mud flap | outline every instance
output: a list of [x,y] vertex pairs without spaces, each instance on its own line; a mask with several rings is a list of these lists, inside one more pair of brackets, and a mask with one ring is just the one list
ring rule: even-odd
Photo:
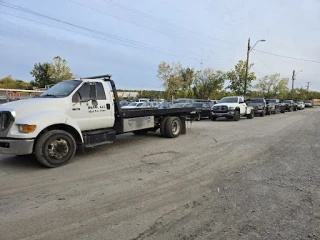
[[180,117],[181,125],[181,130],[180,134],[186,134],[186,118],[184,117]]

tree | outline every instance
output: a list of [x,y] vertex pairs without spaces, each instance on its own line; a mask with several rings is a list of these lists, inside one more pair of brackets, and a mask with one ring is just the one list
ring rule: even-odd
[[17,79],[13,79],[11,75],[9,75],[1,79],[0,80],[0,88],[11,89],[28,89],[30,85],[30,83],[22,81],[22,80]]
[[289,84],[289,78],[283,78],[279,80],[278,84],[273,87],[273,96],[277,96],[278,98],[283,99],[287,98],[289,93],[288,82]]
[[168,99],[172,98],[170,97],[176,94],[178,90],[182,88],[183,84],[183,79],[181,74],[182,70],[182,66],[180,62],[176,63],[172,63],[172,65],[169,64],[165,62],[161,62],[158,66],[158,72],[157,77],[163,81],[163,86],[165,87],[167,95],[167,99]]
[[54,84],[53,78],[52,77],[50,73],[51,64],[47,62],[45,63],[38,63],[34,64],[34,68],[33,69],[30,73],[34,78],[34,82],[31,84],[35,83],[34,85],[37,87],[45,87],[45,85],[49,85]]
[[[231,70],[227,72],[227,76],[230,82],[229,86],[228,87],[230,90],[234,92],[238,95],[244,94],[245,80],[246,65],[246,61],[241,60],[235,65],[235,69]],[[248,66],[248,71],[247,84],[247,88],[251,88],[251,82],[256,79],[255,73],[253,72],[249,73],[251,68],[254,64],[253,63]]]
[[188,68],[182,68],[181,72],[182,80],[182,97],[191,97],[193,96],[193,92],[191,87],[194,82],[195,76],[195,70],[192,68],[186,67]]
[[53,61],[55,62],[50,64],[49,72],[48,72],[50,76],[51,76],[54,83],[55,84],[62,81],[63,80],[71,79],[73,75],[72,74],[70,69],[67,65],[67,61],[59,56],[54,57]]
[[47,85],[55,84],[63,80],[69,79],[72,78],[72,74],[69,67],[66,65],[67,61],[59,56],[57,56],[53,59],[55,63],[50,63],[46,62],[41,64],[42,63],[37,63],[35,64],[33,70],[29,73],[35,78],[32,82],[31,85],[38,87],[44,87]]
[[255,85],[255,88],[259,91],[262,96],[266,98],[270,98],[272,95],[276,95],[277,94],[273,91],[277,90],[278,85],[280,81],[280,74],[278,73],[274,73],[276,74],[268,75],[267,75],[263,77],[258,80],[258,84]]
[[215,72],[212,68],[207,68],[202,71],[197,71],[194,87],[195,95],[197,98],[206,99],[213,97],[214,99],[214,92],[221,91],[226,78],[226,74],[223,72],[219,70]]

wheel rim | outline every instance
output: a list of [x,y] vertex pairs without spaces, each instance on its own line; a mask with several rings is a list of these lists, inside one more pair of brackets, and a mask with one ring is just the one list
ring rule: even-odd
[[48,156],[51,159],[57,161],[63,161],[69,152],[69,150],[70,148],[68,143],[67,140],[66,140],[62,138],[56,138],[54,139],[53,139],[48,143],[46,151]]
[[172,133],[175,135],[179,133],[180,131],[180,125],[177,121],[173,121],[172,124]]

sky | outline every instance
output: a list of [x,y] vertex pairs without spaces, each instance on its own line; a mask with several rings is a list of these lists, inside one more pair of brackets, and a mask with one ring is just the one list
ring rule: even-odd
[[[271,0],[267,1],[257,0],[170,0],[57,0],[53,1],[35,0],[0,0],[0,4],[5,2],[31,11],[21,11],[0,5],[0,78],[10,75],[14,78],[30,81],[34,78],[29,74],[35,63],[51,62],[54,57],[58,55],[67,60],[73,74],[79,77],[85,77],[104,74],[112,74],[118,88],[125,89],[151,89],[158,90],[162,89],[162,82],[156,77],[158,64],[162,61],[170,63],[180,61],[183,66],[193,67],[198,70],[209,67],[218,70],[229,71],[240,60],[246,60],[247,42],[251,38],[251,46],[260,39],[265,39],[265,42],[259,42],[251,53],[249,61],[254,64],[252,69],[259,78],[267,74],[280,73],[281,77],[291,77],[293,69],[299,72],[296,78],[295,87],[305,87],[310,82],[310,90],[320,91],[320,79],[317,71],[320,67],[320,0]],[[319,62],[302,61],[271,55],[263,52],[290,57]]]

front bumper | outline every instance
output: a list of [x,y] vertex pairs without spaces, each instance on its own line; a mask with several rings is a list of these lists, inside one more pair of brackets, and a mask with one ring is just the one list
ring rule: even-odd
[[21,155],[25,155],[33,153],[34,139],[7,139],[3,138],[5,139],[0,139],[0,154],[6,154]]
[[234,116],[234,111],[230,111],[226,112],[211,112],[211,116],[218,117],[224,117],[229,118]]
[[254,109],[254,113],[257,114],[259,114],[263,112],[265,110],[261,109]]

